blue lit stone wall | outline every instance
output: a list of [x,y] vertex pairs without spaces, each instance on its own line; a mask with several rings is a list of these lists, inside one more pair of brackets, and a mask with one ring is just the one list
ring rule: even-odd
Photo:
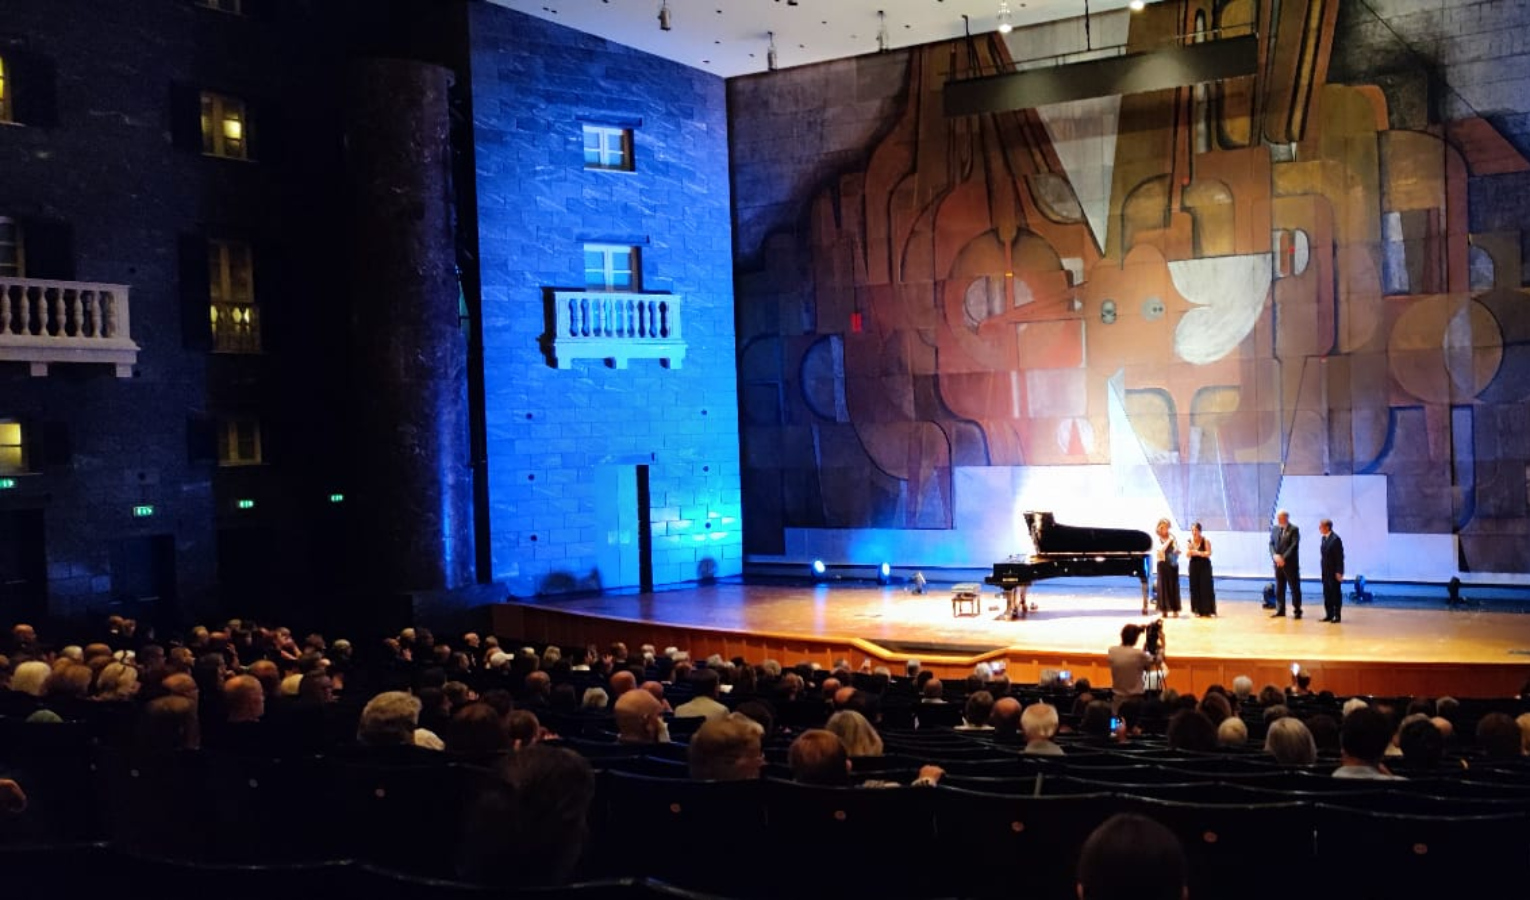
[[[482,303],[492,575],[519,595],[613,585],[620,580],[597,562],[614,537],[597,478],[602,466],[649,464],[655,584],[675,583],[740,572],[742,561],[726,101],[723,79],[490,4],[471,7],[472,76]],[[623,371],[595,361],[576,361],[569,370],[552,369],[539,341],[547,329],[544,290],[583,287],[582,247],[587,241],[641,245],[644,290],[682,294],[687,355],[681,368],[665,368],[656,360],[635,360]],[[635,173],[584,171],[581,123],[590,121],[635,126]]]

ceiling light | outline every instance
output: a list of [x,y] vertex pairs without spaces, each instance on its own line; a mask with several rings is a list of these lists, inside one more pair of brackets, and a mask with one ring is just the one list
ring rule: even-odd
[[887,52],[890,48],[890,38],[885,25],[885,11],[879,10],[877,13],[879,20],[879,29],[877,35],[878,52]]
[[1012,15],[1008,2],[1000,2],[996,18],[998,32],[1002,34],[1008,34],[1013,30]]
[[768,32],[769,42],[767,52],[767,64],[768,70],[773,71],[777,70],[778,66],[778,54],[774,39],[773,31]]
[[1129,7],[1133,12],[1141,12],[1145,7],[1145,0],[1130,0]]
[[667,4],[667,0],[661,0],[661,7],[658,13],[658,19],[661,30],[669,32],[672,28],[671,12]]

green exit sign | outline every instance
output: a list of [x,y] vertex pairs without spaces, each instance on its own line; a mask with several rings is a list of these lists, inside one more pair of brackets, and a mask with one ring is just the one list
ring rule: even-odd
[[16,480],[13,478],[0,478],[0,490],[14,489],[16,486]]
[[237,502],[237,508],[241,510],[247,510],[255,508],[255,501],[252,499],[239,499]]
[[342,503],[345,499],[345,495],[342,493],[333,493],[329,495],[329,503],[336,504]]
[[153,516],[155,513],[155,506],[146,504],[144,505],[137,505],[132,508],[132,515],[136,518],[144,518]]

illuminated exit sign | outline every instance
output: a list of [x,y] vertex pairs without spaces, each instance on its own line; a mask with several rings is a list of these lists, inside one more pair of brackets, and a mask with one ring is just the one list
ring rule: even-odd
[[16,482],[14,478],[0,478],[0,490],[14,489],[16,486]]
[[137,505],[132,508],[132,515],[136,518],[145,518],[153,516],[156,512],[154,505]]

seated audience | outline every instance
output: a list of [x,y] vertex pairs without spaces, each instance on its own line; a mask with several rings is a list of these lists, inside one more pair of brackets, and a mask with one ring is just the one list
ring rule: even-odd
[[362,710],[357,732],[358,743],[368,747],[413,746],[421,708],[420,700],[404,692],[391,691],[380,694],[370,700]]
[[[707,720],[692,736],[688,749],[689,774],[692,779],[714,781],[752,780],[759,777],[765,762],[762,750],[763,729],[757,722],[739,713],[731,713],[723,718]],[[837,714],[843,716],[859,716],[855,713],[846,712]]]
[[1234,717],[1227,717],[1217,728],[1217,744],[1219,748],[1235,750],[1244,748],[1247,744],[1249,735],[1247,725],[1242,719]]
[[502,715],[490,705],[482,702],[473,702],[462,707],[453,715],[445,735],[446,750],[455,755],[478,758],[489,757],[511,750],[511,743]]
[[1304,766],[1314,764],[1317,758],[1317,749],[1313,734],[1300,719],[1286,715],[1271,724],[1266,734],[1265,752],[1271,755],[1279,764]]
[[1188,900],[1188,866],[1183,848],[1173,832],[1151,819],[1136,814],[1117,814],[1098,827],[1085,842],[1079,856],[1077,893],[1079,900]]
[[468,882],[516,889],[553,887],[567,884],[585,851],[589,828],[589,814],[595,791],[594,775],[587,761],[570,750],[537,744],[510,755],[499,769],[505,783],[500,789],[481,793],[470,813],[458,866],[459,876]]
[[994,696],[988,690],[978,690],[969,695],[964,705],[963,714],[963,724],[954,727],[956,731],[989,731],[993,730],[990,720],[995,702]]
[[1175,713],[1169,721],[1167,732],[1167,744],[1170,749],[1184,750],[1194,752],[1214,752],[1217,747],[1217,727],[1208,716],[1197,710],[1186,710]]
[[1019,700],[1011,696],[999,697],[995,702],[991,718],[994,728],[995,736],[1001,740],[1010,739],[1019,740],[1024,738],[1021,732],[1022,718],[1022,705]]
[[1438,768],[1443,760],[1445,745],[1444,737],[1428,716],[1420,713],[1409,717],[1398,733],[1398,743],[1402,759],[1412,773],[1425,773]]
[[637,690],[622,694],[615,703],[614,718],[618,733],[618,740],[623,743],[644,744],[661,743],[663,706],[649,691]]
[[884,748],[882,738],[863,714],[853,710],[842,710],[830,716],[824,728],[839,737],[851,758],[883,756]]
[[699,669],[692,674],[690,680],[693,690],[693,698],[675,708],[674,714],[678,718],[687,718],[702,717],[710,720],[725,717],[730,710],[716,699],[719,693],[720,675],[713,669]]
[[1486,760],[1501,761],[1522,759],[1524,755],[1524,739],[1518,725],[1506,713],[1493,712],[1485,715],[1479,720],[1476,730],[1476,744],[1478,752]]
[[1383,713],[1367,705],[1358,707],[1346,714],[1341,729],[1341,766],[1332,773],[1334,778],[1346,778],[1376,780],[1401,780],[1401,777],[1386,771],[1381,765],[1392,731],[1389,721]]
[[1061,756],[1065,754],[1065,750],[1051,739],[1056,735],[1059,725],[1059,718],[1056,708],[1046,702],[1036,702],[1025,708],[1021,716],[1021,725],[1025,738],[1024,754],[1043,756]]

